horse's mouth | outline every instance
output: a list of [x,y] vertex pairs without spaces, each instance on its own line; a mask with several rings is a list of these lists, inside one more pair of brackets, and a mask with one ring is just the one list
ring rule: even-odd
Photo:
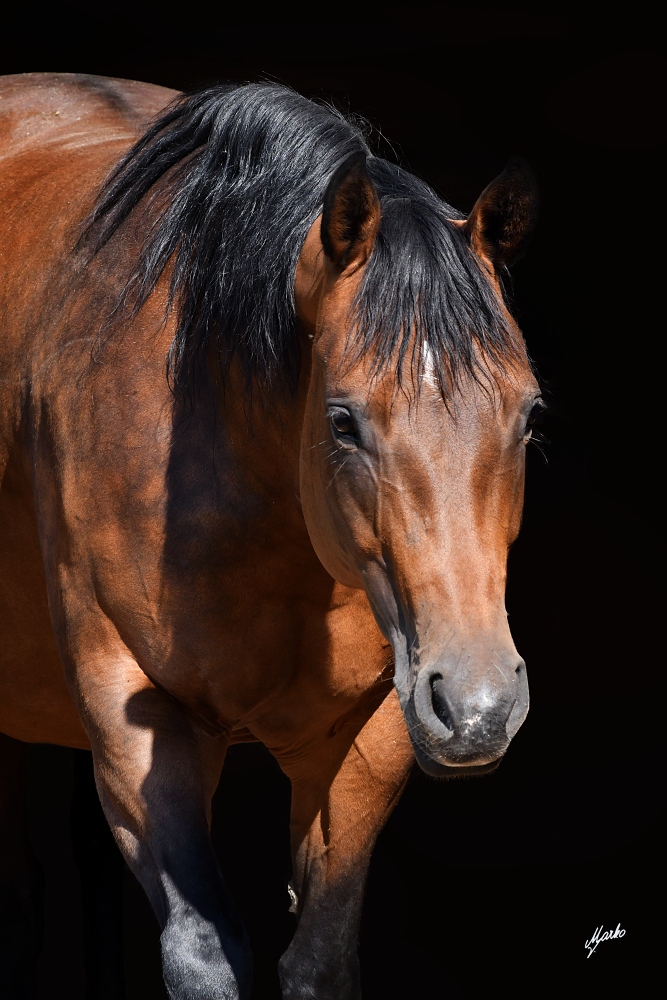
[[455,765],[442,763],[425,754],[417,747],[413,745],[414,754],[420,769],[429,775],[441,779],[459,779],[485,776],[494,772],[499,766],[503,756],[501,756],[494,760],[480,764],[465,764]]

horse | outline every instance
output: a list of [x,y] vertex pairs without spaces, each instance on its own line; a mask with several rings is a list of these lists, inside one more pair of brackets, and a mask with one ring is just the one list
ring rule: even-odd
[[539,386],[502,288],[505,271],[523,252],[536,222],[537,196],[530,168],[514,157],[465,216],[400,166],[372,154],[362,125],[277,83],[220,84],[186,96],[149,84],[70,74],[6,76],[0,85],[2,264],[0,362],[0,703],[4,897],[13,928],[3,969],[6,995],[28,996],[37,940],[34,904],[40,890],[21,815],[21,769],[26,744],[37,742],[91,750],[98,794],[113,836],[159,919],[163,977],[171,1000],[241,1000],[250,996],[252,973],[248,942],[215,859],[209,834],[210,804],[229,745],[250,740],[265,744],[291,782],[292,896],[299,923],[278,970],[284,999],[351,1000],[361,995],[356,943],[367,867],[376,837],[401,794],[414,762],[436,779],[480,775],[495,770],[528,711],[527,671],[510,635],[504,603],[507,555],[521,522],[526,447],[542,404]]

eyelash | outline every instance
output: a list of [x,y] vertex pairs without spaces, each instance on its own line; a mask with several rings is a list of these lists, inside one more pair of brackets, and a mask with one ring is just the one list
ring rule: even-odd
[[526,425],[526,431],[524,438],[526,444],[532,444],[536,446],[546,462],[547,458],[543,449],[543,445],[547,445],[551,442],[537,428],[546,411],[546,405],[540,397],[534,403],[528,418]]

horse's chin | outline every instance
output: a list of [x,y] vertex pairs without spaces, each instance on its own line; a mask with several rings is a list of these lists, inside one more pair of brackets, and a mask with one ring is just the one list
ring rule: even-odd
[[457,779],[479,777],[493,773],[500,766],[502,755],[494,760],[478,764],[462,764],[458,765],[442,763],[424,753],[417,747],[413,746],[415,757],[420,769],[430,776],[441,779]]

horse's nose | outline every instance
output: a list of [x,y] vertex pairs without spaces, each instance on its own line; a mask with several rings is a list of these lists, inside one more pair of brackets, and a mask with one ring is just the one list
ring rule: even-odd
[[504,679],[498,682],[482,679],[475,683],[470,677],[460,680],[442,665],[436,664],[421,669],[415,683],[414,704],[418,718],[446,758],[463,762],[501,757],[523,720],[528,708],[525,662],[514,655],[511,661],[508,656],[502,668],[496,667]]
[[448,739],[454,735],[454,714],[447,695],[446,686],[442,675],[438,673],[434,673],[430,679],[430,693],[432,706],[436,716],[442,723],[445,728],[445,738]]
[[513,738],[525,719],[528,711],[529,703],[529,695],[526,665],[522,658],[519,656],[514,667],[515,686],[515,698],[508,718],[505,724],[506,731],[509,741]]

